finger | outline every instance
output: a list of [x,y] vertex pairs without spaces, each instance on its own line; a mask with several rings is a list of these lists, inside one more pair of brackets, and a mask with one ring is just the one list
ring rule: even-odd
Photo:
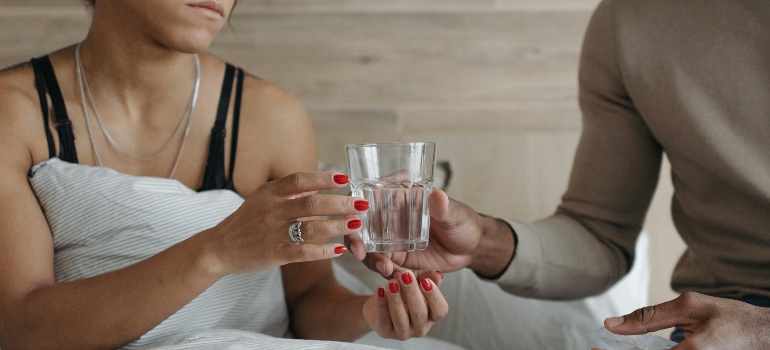
[[316,194],[319,192],[317,191],[308,191],[310,192],[305,192],[298,194],[292,195],[285,198],[287,199],[294,199],[304,197],[310,195]]
[[341,173],[327,172],[299,172],[287,176],[275,181],[270,182],[268,185],[275,194],[282,197],[286,197],[297,196],[307,192],[311,192],[321,190],[332,190],[344,187],[348,184],[349,180],[347,176]]
[[447,229],[455,228],[456,226],[466,224],[471,221],[470,213],[476,213],[464,204],[453,200],[447,196],[447,194],[441,190],[434,190],[429,197],[428,201],[431,220],[431,226],[436,226]]
[[419,270],[413,272],[416,274],[417,280],[421,280],[427,278],[428,278],[435,282],[436,285],[440,286],[444,279],[443,275],[440,271],[434,270]]
[[333,237],[345,235],[354,234],[361,228],[361,219],[343,220],[315,220],[303,221],[300,227],[302,237],[305,241],[324,240]]
[[673,300],[661,304],[644,307],[636,310],[628,315],[606,319],[604,323],[607,329],[616,334],[627,335],[643,334],[667,328],[681,326],[690,324],[691,320],[690,316],[694,310],[691,310],[693,306],[692,296],[690,293],[686,293]]
[[322,244],[317,244],[305,243],[301,244],[289,243],[279,249],[279,253],[287,263],[294,262],[311,261],[327,259],[337,257],[345,253],[348,249],[343,245],[334,243]]
[[401,293],[401,284],[395,279],[391,279],[387,285],[387,293],[388,307],[394,330],[399,339],[404,340],[409,337],[410,323],[408,312]]
[[362,239],[358,233],[350,234],[344,237],[344,243],[348,248],[348,249],[354,256],[357,260],[362,261],[366,258],[366,253],[365,246]]
[[402,290],[402,297],[405,301],[407,308],[411,327],[414,331],[418,332],[417,336],[424,336],[429,328],[425,326],[429,323],[428,313],[428,309],[425,298],[420,290],[416,277],[411,271],[406,271],[399,274],[399,278]]
[[394,271],[394,265],[392,261],[386,256],[380,253],[367,253],[363,261],[363,262],[370,270],[378,273],[384,277],[389,278],[393,275]]
[[435,282],[427,278],[420,280],[420,288],[427,304],[428,310],[428,318],[432,321],[437,322],[447,315],[449,308],[448,304],[439,289],[436,285]]
[[377,326],[378,327],[374,328],[379,330],[378,334],[384,337],[389,336],[393,334],[393,324],[390,313],[389,309],[388,300],[386,297],[386,291],[384,287],[378,287],[376,297],[377,320],[376,318]]
[[428,201],[430,214],[431,218],[441,221],[448,219],[450,215],[450,206],[449,208],[451,202],[447,194],[443,191],[439,189],[434,189],[430,195]]
[[360,198],[328,194],[317,194],[290,200],[287,204],[287,219],[293,219],[314,216],[345,216],[361,214],[365,213],[369,208],[369,203]]

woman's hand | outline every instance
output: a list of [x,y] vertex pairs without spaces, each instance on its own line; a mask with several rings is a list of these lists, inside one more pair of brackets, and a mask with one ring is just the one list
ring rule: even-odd
[[673,300],[660,304],[639,309],[630,314],[605,320],[605,327],[613,333],[624,335],[642,334],[672,327],[677,327],[684,330],[686,339],[671,350],[698,349],[718,349],[722,350],[741,349],[770,349],[770,310],[738,301],[708,296],[692,292],[687,292]]
[[326,259],[336,257],[344,253],[346,249],[343,245],[327,243],[310,243],[315,242],[325,242],[329,237],[346,235],[357,232],[361,225],[359,219],[352,217],[335,220],[315,220],[303,221],[300,228],[305,243],[296,243],[289,238],[289,227],[296,219],[319,216],[353,216],[367,211],[369,203],[359,198],[337,195],[325,195],[315,194],[320,190],[331,190],[343,187],[348,183],[348,176],[327,172],[301,172],[292,174],[281,179],[263,184],[247,197],[242,206],[212,230],[208,231],[216,262],[222,273],[231,274],[265,270],[289,263]]
[[427,271],[415,273],[411,271],[404,271],[394,274],[395,278],[390,280],[385,287],[379,287],[376,293],[368,299],[364,305],[363,314],[366,321],[373,330],[382,337],[404,340],[414,337],[422,337],[426,335],[430,328],[448,313],[448,304],[439,290],[435,280],[440,284],[443,278],[437,271]]

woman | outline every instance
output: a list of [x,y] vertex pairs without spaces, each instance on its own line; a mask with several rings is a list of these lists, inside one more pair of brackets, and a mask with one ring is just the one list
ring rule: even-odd
[[[235,0],[195,2],[126,0],[93,2],[93,21],[84,42],[0,73],[0,163],[0,269],[0,348],[135,348],[172,334],[202,328],[230,328],[251,330],[279,337],[289,334],[305,339],[353,340],[373,329],[382,336],[401,339],[422,335],[447,312],[447,305],[435,284],[437,272],[419,277],[406,270],[371,297],[356,296],[335,283],[329,259],[345,253],[343,245],[325,243],[328,238],[357,232],[362,223],[354,216],[367,210],[368,203],[358,198],[314,194],[319,190],[338,189],[348,182],[344,174],[312,172],[317,160],[311,125],[301,104],[288,93],[264,81],[251,77],[204,52],[229,16]],[[344,219],[299,221],[299,218],[332,216]]]

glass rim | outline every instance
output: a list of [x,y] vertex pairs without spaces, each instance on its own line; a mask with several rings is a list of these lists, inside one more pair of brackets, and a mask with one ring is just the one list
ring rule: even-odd
[[349,144],[345,145],[345,148],[362,148],[368,147],[391,146],[412,146],[431,145],[435,147],[436,142],[430,141],[420,141],[416,142],[393,142],[371,143]]

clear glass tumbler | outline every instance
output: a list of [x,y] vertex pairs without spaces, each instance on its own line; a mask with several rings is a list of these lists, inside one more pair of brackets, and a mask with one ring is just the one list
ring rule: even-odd
[[435,142],[395,142],[389,143],[359,144],[346,146],[352,195],[366,199],[371,204],[368,212],[360,216],[363,224],[359,233],[365,245],[367,252],[390,252],[424,250],[428,244],[430,219],[428,204],[428,198],[432,190],[435,161]]

